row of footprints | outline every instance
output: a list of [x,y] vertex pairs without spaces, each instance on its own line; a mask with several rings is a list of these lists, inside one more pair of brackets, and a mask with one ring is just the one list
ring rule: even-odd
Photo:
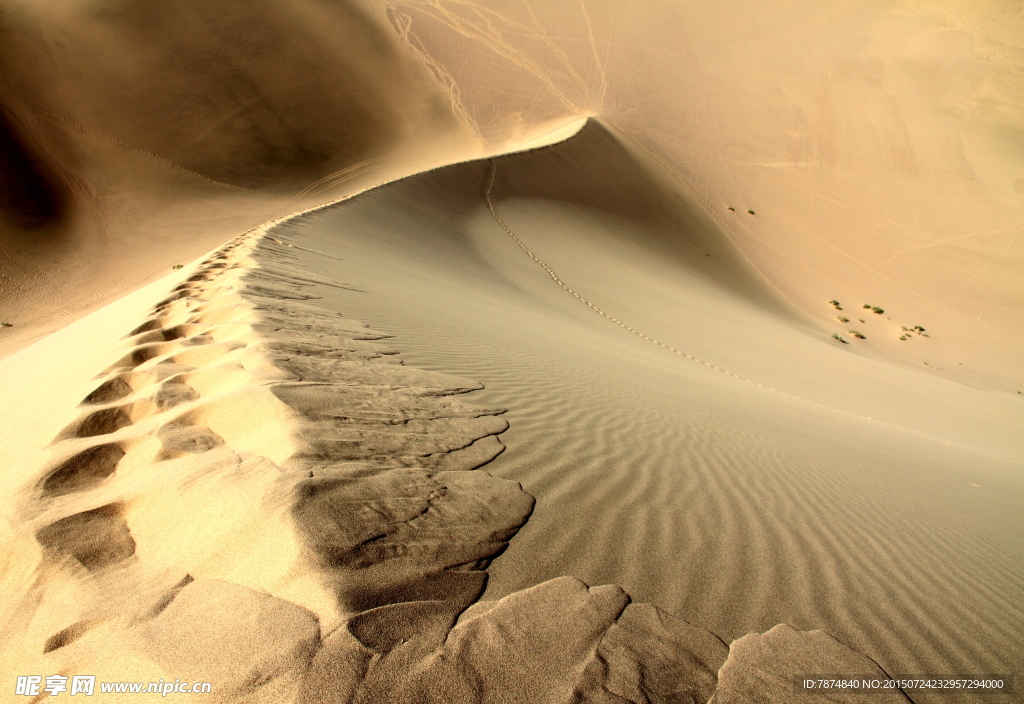
[[150,317],[128,335],[129,351],[102,374],[100,384],[81,401],[82,414],[57,435],[52,445],[53,457],[38,483],[36,539],[54,561],[72,557],[87,570],[96,571],[127,560],[135,553],[135,544],[124,518],[125,503],[116,500],[50,520],[82,503],[75,500],[88,492],[102,500],[102,492],[95,491],[118,473],[189,454],[201,453],[224,444],[223,439],[208,427],[194,423],[192,410],[207,393],[222,393],[225,377],[242,384],[239,374],[225,375],[212,370],[246,347],[244,338],[249,326],[238,322],[239,312],[231,293],[239,284],[232,270],[244,270],[241,263],[251,245],[242,237],[211,256],[165,300],[156,305]]
[[[264,232],[255,230],[212,254],[126,337],[126,353],[99,376],[97,385],[80,403],[81,413],[51,442],[51,459],[41,472],[21,514],[40,545],[46,562],[98,575],[116,567],[130,565],[138,547],[126,519],[133,498],[125,496],[123,480],[161,472],[161,463],[214,450],[249,453],[283,464],[292,450],[278,456],[258,445],[261,440],[280,445],[291,420],[300,415],[271,393],[275,383],[310,377],[311,369],[300,361],[324,354],[353,362],[384,361],[387,368],[396,368],[395,351],[372,343],[386,336],[346,319],[344,339],[335,331],[325,334],[300,330],[290,338],[284,328],[299,326],[291,309],[274,310],[275,301],[309,298],[290,290],[309,281],[261,267],[252,257]],[[89,629],[74,624],[48,639],[44,653],[69,644]],[[281,358],[295,359],[290,370],[279,369]],[[325,338],[323,344],[310,343],[310,334]],[[261,403],[268,412],[256,412]]]
[[[331,309],[308,304],[310,284],[348,289],[344,284],[310,277],[285,241],[256,230],[213,254],[128,336],[128,348],[82,402],[82,412],[53,442],[54,457],[41,475],[26,519],[48,562],[95,586],[97,610],[60,613],[59,628],[47,629],[43,652],[72,659],[91,643],[131,643],[169,674],[216,680],[220,638],[234,637],[233,616],[208,611],[209,594],[242,594],[241,599],[273,605],[274,614],[291,613],[315,639],[319,657],[331,662],[353,637],[361,654],[390,649],[397,638],[424,638],[473,603],[485,589],[487,567],[532,512],[533,500],[517,483],[474,471],[505,450],[497,436],[508,428],[500,409],[478,407],[458,397],[482,386],[471,380],[406,366],[380,340],[387,337]],[[299,673],[309,662],[295,656],[284,627],[246,621],[245,628],[257,628],[253,650],[280,646]],[[217,685],[225,690],[265,676],[256,654],[252,672]],[[206,643],[188,637],[198,623],[217,632]],[[141,592],[119,600],[109,595],[126,583]],[[258,576],[245,571],[246,559],[259,564]],[[189,663],[207,663],[201,677]],[[278,225],[274,233],[285,238],[289,228]],[[274,549],[261,550],[261,542],[274,541]]]

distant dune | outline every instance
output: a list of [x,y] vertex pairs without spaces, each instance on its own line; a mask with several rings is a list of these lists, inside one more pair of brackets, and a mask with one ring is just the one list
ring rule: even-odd
[[[1015,675],[1024,656],[1024,528],[1021,231],[1024,214],[1024,13],[1000,2],[645,2],[464,3],[291,0],[243,8],[227,3],[8,2],[0,6],[0,396],[6,464],[0,476],[0,685],[10,694],[25,675],[95,675],[100,682],[210,682],[212,702],[603,702],[1012,702],[1016,694],[906,686],[881,692],[802,689],[808,675]],[[138,700],[141,695],[97,693],[105,701]]]

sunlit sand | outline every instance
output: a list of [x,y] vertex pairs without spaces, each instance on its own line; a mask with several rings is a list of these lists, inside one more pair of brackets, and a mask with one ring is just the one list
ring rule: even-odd
[[189,695],[181,683],[201,683],[218,702],[603,702],[1013,702],[1015,693],[905,686],[873,692],[807,688],[814,676],[1016,675],[1024,654],[1024,464],[1020,223],[1024,221],[1024,48],[1019,14],[999,3],[766,4],[362,2],[123,6],[102,1],[10,5],[0,55],[0,245],[5,256],[0,371],[6,468],[0,474],[1,700],[52,701],[61,677],[92,676],[102,702]]

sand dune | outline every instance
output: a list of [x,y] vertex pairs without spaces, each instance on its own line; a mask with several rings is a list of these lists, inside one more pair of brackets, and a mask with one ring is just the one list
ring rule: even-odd
[[[103,679],[208,681],[224,701],[616,701],[824,701],[794,684],[802,673],[876,674],[919,668],[1000,669],[1013,649],[1012,625],[975,632],[968,650],[956,641],[966,619],[1013,608],[1015,563],[989,555],[970,567],[997,571],[966,578],[973,534],[952,541],[918,516],[919,531],[885,547],[878,534],[889,530],[885,504],[872,505],[871,458],[905,444],[900,460],[945,443],[912,427],[881,430],[851,411],[821,416],[847,390],[844,384],[822,389],[814,402],[656,343],[679,333],[657,314],[626,306],[651,294],[691,301],[681,327],[713,326],[717,316],[760,322],[757,335],[784,350],[796,338],[822,356],[837,349],[826,332],[800,316],[693,206],[663,190],[642,159],[595,122],[563,145],[431,171],[249,233],[204,259],[138,322],[51,448],[52,458],[21,491],[9,541],[7,580],[32,622],[8,621],[10,673],[40,669],[95,672]],[[651,259],[661,262],[625,298],[612,271]],[[611,173],[625,174],[639,196],[615,201],[599,183]],[[856,491],[813,465],[824,460],[861,474]],[[789,429],[775,442],[751,423],[767,411]],[[827,695],[831,701],[907,700],[897,692]],[[579,579],[622,584],[674,611],[634,602],[620,586],[589,587]],[[566,246],[595,273],[585,279],[557,254]],[[826,364],[846,372],[864,360],[843,350]],[[609,223],[617,233],[644,232],[646,237],[606,248]],[[773,625],[783,621],[841,632],[863,652],[820,631]],[[945,555],[943,575],[927,568],[936,536]],[[990,474],[1010,465],[964,447]],[[817,433],[840,434],[824,456],[811,439]],[[881,480],[890,486],[916,480],[914,466]],[[855,439],[874,443],[851,456],[831,455]],[[964,589],[974,594],[974,617],[956,611]],[[746,456],[785,462],[767,476]],[[625,307],[628,324],[588,304]],[[523,250],[527,232],[549,268]],[[358,309],[373,313],[374,329],[349,316]],[[492,402],[502,396],[519,403],[510,413]],[[590,239],[571,238],[582,219]],[[514,203],[530,202],[525,222]],[[911,567],[924,579],[903,581]],[[464,378],[448,372],[475,366]]]
[[[220,702],[912,702],[1014,702],[1017,693],[806,691],[797,683],[808,675],[1015,674],[1024,658],[1020,307],[1022,15],[1009,3],[942,0],[727,3],[284,0],[241,9],[232,3],[6,2],[0,7],[0,398],[6,470],[0,474],[0,680],[32,674],[95,674],[99,681],[208,682]],[[134,701],[140,695],[99,693],[104,701]]]
[[900,325],[934,328],[929,361],[962,383],[1015,392],[1019,377],[1019,326],[1012,321],[1022,307],[1020,222],[1024,219],[1024,118],[1019,99],[1024,58],[1024,20],[1013,3],[934,0],[833,1],[826,5],[798,0],[761,3],[733,0],[712,5],[641,0],[637,2],[523,3],[401,0],[390,4],[390,17],[402,37],[434,71],[465,124],[486,139],[505,140],[531,125],[569,114],[599,116],[639,148],[650,153],[775,286],[806,313],[844,333],[826,301],[870,303],[902,317],[918,319],[868,331],[865,347],[889,359],[913,360],[918,346],[898,339]]
[[8,313],[0,347],[9,352],[156,278],[174,264],[184,264],[256,224],[449,160],[453,154],[475,155],[480,147],[459,133],[443,99],[372,8],[358,3],[279,3],[243,10],[235,4],[144,3],[128,8],[117,2],[90,0],[71,3],[2,3],[0,29],[6,38],[0,49],[0,219],[3,266],[0,296]]
[[[489,562],[527,519],[535,502],[518,484],[474,470],[501,452],[502,410],[470,405],[453,396],[481,389],[476,382],[394,363],[394,351],[375,342],[387,337],[335,312],[308,304],[310,286],[353,292],[351,287],[295,270],[286,225],[248,235],[208,259],[128,336],[128,353],[103,373],[82,403],[82,415],[56,437],[53,461],[21,495],[18,531],[35,535],[39,575],[23,598],[39,600],[33,625],[17,633],[8,670],[47,667],[212,682],[221,701],[562,701],[581,696],[590,701],[703,701],[798,700],[793,675],[828,665],[881,675],[878,665],[822,634],[776,629],[762,639],[743,639],[734,654],[719,638],[650,606],[636,605],[618,586],[591,588],[572,578],[556,579],[493,602],[479,602]],[[80,591],[74,603],[58,598],[65,589]]]
[[[577,138],[545,150],[445,168],[403,180],[281,227],[303,246],[307,271],[339,273],[364,293],[319,289],[320,305],[350,312],[394,333],[408,363],[478,379],[488,402],[509,408],[505,452],[486,469],[519,482],[539,500],[533,515],[492,569],[486,598],[498,598],[567,573],[589,584],[618,583],[628,592],[729,640],[785,622],[804,628],[821,627],[896,672],[1010,670],[1019,647],[1010,621],[1019,592],[1019,537],[1011,517],[1018,497],[1019,415],[1013,396],[976,390],[862,353],[832,340],[830,329],[789,306],[695,205],[664,186],[656,166],[599,125],[591,124]],[[496,168],[489,203],[504,224],[572,290],[634,331],[620,326],[566,291],[497,223],[485,198]],[[623,174],[626,197],[618,201],[610,184],[612,174]]]

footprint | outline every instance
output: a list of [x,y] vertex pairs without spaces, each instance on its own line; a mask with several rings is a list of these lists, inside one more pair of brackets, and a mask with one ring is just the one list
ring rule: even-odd
[[65,460],[47,476],[42,485],[43,496],[51,497],[64,495],[93,488],[114,472],[118,463],[126,454],[122,446],[112,443],[95,446],[76,454]]
[[104,404],[113,402],[121,399],[131,394],[134,390],[122,374],[103,383],[83,399],[82,404]]
[[162,384],[154,399],[159,411],[163,411],[168,410],[176,406],[198,400],[199,396],[194,389],[183,382],[179,380],[172,380]]
[[127,337],[132,337],[147,332],[161,329],[163,325],[163,320],[157,318],[153,318],[140,325],[131,332]]
[[119,371],[129,371],[156,357],[167,352],[166,343],[158,343],[156,344],[148,344],[137,347],[130,352],[125,356],[110,366],[106,371],[108,373]]
[[132,420],[125,406],[119,406],[98,411],[86,416],[83,420],[73,423],[59,435],[57,439],[65,439],[69,437],[84,438],[113,433],[122,428],[132,424]]
[[157,431],[157,437],[164,446],[157,460],[174,459],[185,455],[203,453],[225,444],[223,438],[215,433],[208,427],[200,425],[192,425],[186,420],[179,420],[165,425]]
[[43,528],[36,533],[36,539],[45,550],[55,556],[67,555],[73,557],[89,571],[97,571],[127,559],[135,553],[136,544],[123,517],[124,505],[120,503],[112,503],[101,507],[69,516]]

